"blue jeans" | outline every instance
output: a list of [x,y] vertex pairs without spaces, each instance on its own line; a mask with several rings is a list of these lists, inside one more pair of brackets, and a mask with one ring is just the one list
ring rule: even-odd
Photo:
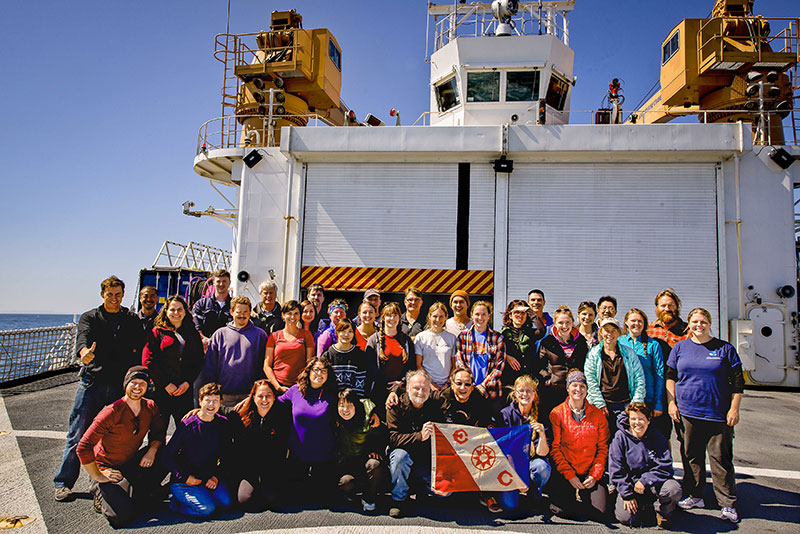
[[[428,493],[430,493],[431,481],[430,467],[423,469],[414,469],[414,461],[406,450],[398,448],[391,451],[389,455],[389,466],[392,484],[392,499],[395,501],[403,501],[407,499],[409,494],[409,480],[412,475],[421,480],[425,483]],[[445,495],[438,495],[436,496],[444,497],[449,495],[449,492]]]
[[203,485],[192,486],[184,483],[174,483],[169,486],[172,493],[171,508],[175,511],[184,515],[195,517],[206,517],[212,515],[216,509],[224,509],[230,507],[232,503],[232,496],[225,483],[220,481],[215,489],[211,490]]
[[[530,477],[530,485],[528,494],[538,500],[542,498],[542,489],[549,480],[551,472],[551,467],[549,463],[546,459],[538,458],[532,458],[529,463]],[[510,490],[512,491],[500,492],[498,496],[501,506],[506,510],[512,510],[517,508],[519,504],[519,490]]]
[[76,482],[80,473],[80,462],[76,454],[76,448],[81,438],[101,409],[122,397],[121,384],[104,384],[96,382],[93,377],[83,376],[78,387],[72,411],[69,420],[69,427],[61,464],[58,472],[54,478],[55,487],[67,487],[71,489]]

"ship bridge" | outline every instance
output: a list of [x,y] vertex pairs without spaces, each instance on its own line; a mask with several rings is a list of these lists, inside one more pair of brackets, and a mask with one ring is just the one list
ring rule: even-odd
[[541,2],[518,2],[511,0],[497,0],[491,3],[476,2],[465,4],[429,5],[428,50],[426,57],[430,63],[430,125],[437,126],[520,124],[568,124],[571,90],[575,83],[573,72],[574,53],[569,47],[569,32],[566,14],[574,8],[574,0]]

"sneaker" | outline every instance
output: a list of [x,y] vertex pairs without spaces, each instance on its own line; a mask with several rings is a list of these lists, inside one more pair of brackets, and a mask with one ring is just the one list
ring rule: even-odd
[[376,509],[376,505],[373,501],[373,503],[368,502],[363,499],[361,501],[362,506],[362,510],[365,512],[374,512]]
[[697,498],[690,496],[678,501],[678,505],[681,509],[688,510],[694,508],[704,508],[704,500],[701,498]]
[[388,515],[391,517],[396,519],[402,517],[403,515],[402,507],[402,503],[398,501],[393,501],[393,505],[389,508]]
[[504,511],[502,507],[494,496],[489,497],[480,499],[481,504],[487,508],[491,513],[500,513]]
[[54,497],[55,501],[60,502],[65,500],[70,497],[71,493],[71,489],[65,486],[55,487],[54,493]]
[[739,522],[739,517],[737,512],[735,508],[727,507],[723,507],[721,510],[721,519],[729,522],[734,524]]

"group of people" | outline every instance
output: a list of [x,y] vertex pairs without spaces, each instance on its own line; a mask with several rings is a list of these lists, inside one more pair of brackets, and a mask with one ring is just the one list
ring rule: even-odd
[[[431,438],[436,422],[483,427],[532,426],[527,507],[537,508],[547,494],[551,514],[608,520],[612,512],[620,522],[633,525],[654,521],[666,526],[675,508],[704,507],[705,455],[709,456],[715,493],[724,520],[738,522],[732,454],[733,433],[743,389],[742,365],[733,346],[710,335],[711,315],[700,307],[689,312],[686,323],[679,318],[680,300],[673,290],[663,289],[655,298],[657,320],[649,322],[644,310],[630,309],[619,323],[614,296],[579,303],[576,317],[566,305],[546,314],[544,292],[537,289],[506,307],[501,331],[492,330],[492,304],[456,290],[447,303],[434,302],[422,316],[423,293],[412,287],[405,291],[403,305],[382,301],[378,290],[368,290],[352,316],[346,302],[338,298],[325,305],[324,287],[311,285],[306,300],[277,303],[277,287],[269,280],[259,287],[260,300],[254,308],[246,296],[230,296],[230,274],[221,270],[213,274],[213,292],[190,306],[180,295],[167,298],[159,312],[154,288],[141,289],[137,314],[120,306],[125,284],[114,276],[101,282],[102,305],[81,315],[78,331],[80,379],[61,466],[54,480],[56,501],[68,499],[82,465],[90,477],[95,509],[117,527],[130,521],[138,508],[169,498],[171,510],[199,518],[236,505],[255,512],[290,502],[328,502],[332,494],[361,504],[363,512],[375,512],[382,495],[389,492],[388,514],[396,518],[408,513],[409,496],[431,494]],[[517,490],[476,495],[492,513],[521,508]],[[681,484],[674,480],[669,440],[674,426],[685,472]],[[165,433],[171,416],[176,429],[167,443]]]

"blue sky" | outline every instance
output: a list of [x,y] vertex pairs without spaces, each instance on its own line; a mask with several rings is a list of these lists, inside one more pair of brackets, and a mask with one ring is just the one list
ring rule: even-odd
[[[71,2],[44,0],[35,3],[7,2],[0,25],[3,116],[0,149],[4,201],[0,216],[2,246],[5,256],[0,275],[6,284],[0,312],[78,313],[99,303],[99,281],[115,273],[130,285],[124,304],[130,305],[139,269],[150,265],[164,239],[185,243],[191,240],[230,250],[231,231],[217,221],[182,216],[181,202],[193,199],[199,208],[225,203],[191,168],[199,126],[220,113],[221,64],[212,58],[214,35],[225,32],[227,0],[109,1]],[[303,15],[305,28],[329,27],[342,47],[343,98],[362,118],[368,111],[390,123],[389,108],[398,108],[406,125],[428,109],[428,65],[425,61],[425,0],[263,2],[231,0],[230,33],[248,33],[269,27],[269,11],[294,8]],[[597,109],[612,77],[623,78],[630,110],[658,78],[661,40],[682,19],[708,16],[714,1],[680,0],[671,2],[579,0],[569,18],[578,81],[572,97],[572,109]],[[754,11],[768,17],[800,16],[797,0],[757,0]]]

